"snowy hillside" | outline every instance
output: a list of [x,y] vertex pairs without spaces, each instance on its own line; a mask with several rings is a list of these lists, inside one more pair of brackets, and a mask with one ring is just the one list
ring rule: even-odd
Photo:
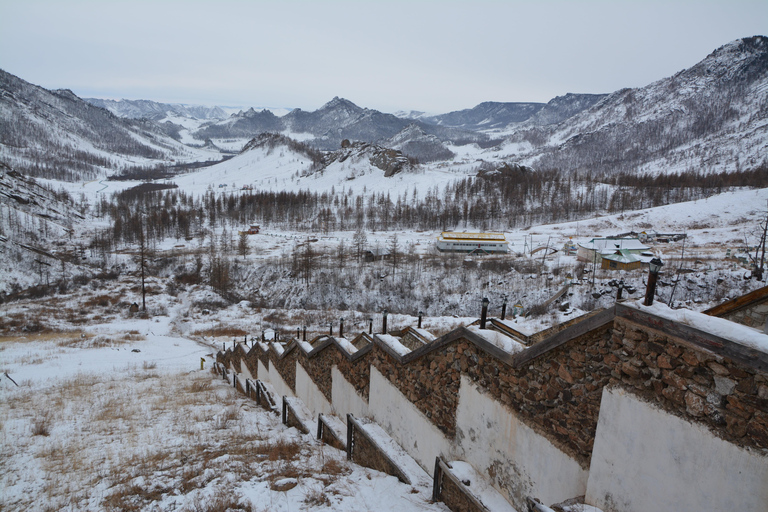
[[48,91],[0,70],[0,142],[0,159],[14,169],[27,175],[69,181],[86,181],[107,176],[127,167],[150,165],[165,161],[203,161],[216,158],[212,153],[186,146],[171,138],[173,128],[148,121],[120,119],[104,109],[88,104],[67,90]]
[[[639,172],[666,173],[697,169],[701,171],[732,171],[759,166],[764,162],[768,139],[768,37],[755,37],[735,41],[720,48],[695,66],[642,88],[620,90],[603,99],[590,108],[550,128],[533,126],[522,128],[512,135],[504,147],[509,159],[539,168],[585,169],[612,174],[620,171],[635,173]],[[531,147],[520,147],[521,142],[529,142]]]

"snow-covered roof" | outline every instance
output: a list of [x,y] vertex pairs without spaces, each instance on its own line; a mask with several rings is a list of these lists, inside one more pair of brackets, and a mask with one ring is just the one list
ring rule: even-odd
[[626,264],[638,262],[644,260],[641,256],[635,253],[629,251],[625,249],[620,249],[608,254],[601,253],[603,258],[613,261]]
[[579,246],[589,250],[598,251],[602,253],[607,250],[610,253],[621,249],[633,251],[644,251],[649,249],[649,247],[640,242],[637,238],[595,238],[586,243],[579,243]]

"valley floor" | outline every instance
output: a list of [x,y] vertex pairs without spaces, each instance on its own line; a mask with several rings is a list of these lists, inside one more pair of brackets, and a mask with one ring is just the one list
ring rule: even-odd
[[155,511],[298,510],[325,508],[354,511],[375,510],[448,510],[442,505],[388,475],[347,463],[345,453],[323,445],[291,428],[283,427],[279,417],[260,409],[210,372],[213,350],[212,346],[173,334],[169,315],[148,319],[117,319],[63,332],[47,332],[0,338],[1,379],[0,392],[0,510],[151,510]]

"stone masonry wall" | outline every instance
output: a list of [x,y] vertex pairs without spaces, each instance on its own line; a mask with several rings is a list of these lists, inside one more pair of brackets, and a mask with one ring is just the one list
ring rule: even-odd
[[409,483],[398,467],[391,462],[377,445],[372,442],[363,430],[350,425],[348,428],[353,428],[353,446],[351,452],[351,460],[357,464],[395,476],[400,480],[406,483]]
[[303,357],[298,358],[299,363],[304,369],[329,403],[332,403],[332,367],[338,364],[339,359],[344,357],[335,346],[330,346],[311,358]]
[[457,354],[457,340],[437,350],[429,353],[413,361],[402,364],[377,345],[372,346],[370,363],[449,438],[454,437],[456,426],[456,409],[458,405],[458,395],[460,382],[461,360],[461,353]]
[[[456,413],[461,374],[466,375],[531,427],[587,468],[591,457],[603,389],[607,384],[620,386],[680,417],[705,424],[722,439],[752,448],[768,448],[768,376],[765,372],[714,354],[689,342],[617,315],[613,321],[571,339],[522,364],[518,368],[489,354],[464,337],[445,343],[413,360],[402,363],[375,343],[367,354],[354,361],[341,354],[336,346],[331,346],[310,358],[297,348],[281,359],[271,349],[268,356],[288,385],[295,390],[295,366],[297,359],[330,402],[331,369],[334,365],[367,401],[370,383],[370,367],[374,366],[386,378],[449,438],[456,437]],[[232,351],[216,356],[222,362],[230,360]]]
[[768,303],[760,303],[735,311],[735,312],[724,315],[724,318],[745,325],[761,329],[763,328],[768,320]]
[[603,368],[601,351],[608,353],[605,343],[610,339],[609,326],[604,327],[581,336],[517,369],[479,349],[474,343],[460,338],[411,362],[401,364],[377,346],[372,349],[372,364],[449,438],[456,436],[456,412],[461,373],[466,374],[500,402],[516,411],[527,424],[545,435],[564,451],[586,466],[589,460],[598,418],[602,387],[610,381],[610,369]]
[[615,348],[609,356],[609,363],[613,366],[612,378],[668,411],[685,419],[704,423],[719,437],[737,444],[754,448],[768,448],[768,374],[692,346],[685,341],[621,318],[616,318],[611,341]]
[[256,345],[256,352],[258,359],[266,369],[270,369],[270,363],[269,354],[270,350],[266,350],[266,351],[262,349],[258,342]]
[[337,369],[354,388],[357,393],[367,402],[369,398],[370,382],[371,352],[369,352],[351,362],[345,357],[341,357],[337,362]]
[[244,358],[243,357],[243,362],[249,371],[254,380],[259,378],[258,371],[258,354],[261,350],[258,345],[254,345],[248,352]]

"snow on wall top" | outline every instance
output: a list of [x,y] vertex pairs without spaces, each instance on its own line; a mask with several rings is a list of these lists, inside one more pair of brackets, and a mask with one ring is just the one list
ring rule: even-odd
[[433,341],[437,337],[435,335],[428,331],[424,329],[418,328],[412,328],[412,330],[425,339],[429,341]]
[[335,337],[336,342],[349,354],[351,355],[357,352],[357,348],[347,339],[342,337]]
[[494,488],[490,485],[488,481],[469,464],[462,461],[452,461],[447,464],[451,469],[451,473],[465,485],[465,489],[469,492],[491,512],[503,511],[510,512],[515,512],[515,510],[503,496]]
[[755,329],[723,318],[713,317],[706,314],[685,309],[674,310],[662,303],[656,302],[650,306],[643,306],[639,301],[634,303],[629,302],[624,304],[666,319],[681,323],[700,330],[768,354],[768,335]]
[[500,349],[508,353],[513,354],[523,350],[527,347],[506,335],[499,332],[487,329],[480,329],[479,326],[469,326],[466,328]]
[[411,350],[400,343],[399,339],[394,336],[386,334],[378,334],[374,336],[382,342],[388,346],[394,351],[401,356],[405,356],[407,354],[411,352]]

